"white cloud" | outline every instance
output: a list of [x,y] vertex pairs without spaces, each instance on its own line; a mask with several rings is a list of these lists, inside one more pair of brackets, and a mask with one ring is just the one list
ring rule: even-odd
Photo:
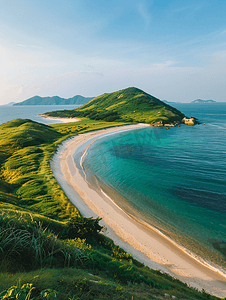
[[16,46],[24,48],[33,48],[42,49],[42,47],[35,45],[29,45],[21,44],[17,44]]
[[164,63],[159,63],[153,64],[153,66],[158,68],[161,69],[172,66],[172,65],[177,64],[177,62],[171,61],[167,61]]
[[149,13],[147,5],[143,3],[139,3],[138,6],[138,11],[141,16],[143,19],[145,23],[145,27],[148,27],[151,21],[151,14]]

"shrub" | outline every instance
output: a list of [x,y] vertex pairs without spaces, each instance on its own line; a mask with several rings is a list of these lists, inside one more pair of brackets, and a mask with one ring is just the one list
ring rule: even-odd
[[103,229],[103,226],[99,225],[99,220],[100,222],[101,218],[95,218],[97,219],[80,217],[75,216],[77,217],[72,217],[67,223],[67,225],[69,229],[69,238],[73,238],[72,239],[76,238],[85,239],[95,237],[97,237],[98,233]]

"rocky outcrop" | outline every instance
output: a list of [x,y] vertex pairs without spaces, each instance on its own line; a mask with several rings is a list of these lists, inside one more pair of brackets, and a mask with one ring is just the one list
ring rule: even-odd
[[164,125],[162,121],[157,121],[159,122],[153,122],[155,123],[151,124],[151,126],[158,127],[163,127]]
[[193,125],[200,124],[197,119],[198,118],[190,117],[192,118],[185,117],[180,121],[182,122],[173,121],[175,122],[169,123],[165,123],[165,122],[161,120],[152,124],[150,124],[154,127],[171,127],[180,126],[180,124],[191,125]]
[[187,125],[191,125],[200,124],[197,120],[196,118],[192,117],[190,118],[184,117],[182,120],[183,123]]

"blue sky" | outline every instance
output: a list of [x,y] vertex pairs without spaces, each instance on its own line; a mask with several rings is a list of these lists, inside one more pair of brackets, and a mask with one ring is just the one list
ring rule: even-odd
[[182,102],[189,102],[197,98],[206,99],[213,99],[217,101],[226,101],[226,1],[222,0],[193,1],[131,0],[117,0],[109,2],[102,0],[67,0],[44,1],[26,0],[0,0],[1,7],[0,14],[0,105],[12,101],[19,102],[35,95],[46,96],[58,95],[67,98],[79,94],[86,96],[96,96],[107,92],[111,92],[131,86],[137,87],[163,100]]

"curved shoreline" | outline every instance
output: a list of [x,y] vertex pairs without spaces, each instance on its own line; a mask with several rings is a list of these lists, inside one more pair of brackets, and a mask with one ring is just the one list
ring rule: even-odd
[[103,219],[103,223],[107,228],[107,235],[114,240],[114,242],[131,254],[138,260],[153,269],[158,269],[163,271],[195,288],[202,289],[211,294],[221,297],[226,297],[226,276],[210,266],[199,261],[157,230],[149,225],[148,227],[132,218],[119,207],[104,193],[101,195],[91,187],[81,175],[74,161],[73,154],[83,145],[88,143],[86,150],[93,141],[103,135],[123,130],[129,130],[143,127],[137,125],[126,126],[113,128],[82,134],[64,142],[52,159],[51,166],[55,177],[68,197],[84,216],[89,217],[95,217],[99,216]]

